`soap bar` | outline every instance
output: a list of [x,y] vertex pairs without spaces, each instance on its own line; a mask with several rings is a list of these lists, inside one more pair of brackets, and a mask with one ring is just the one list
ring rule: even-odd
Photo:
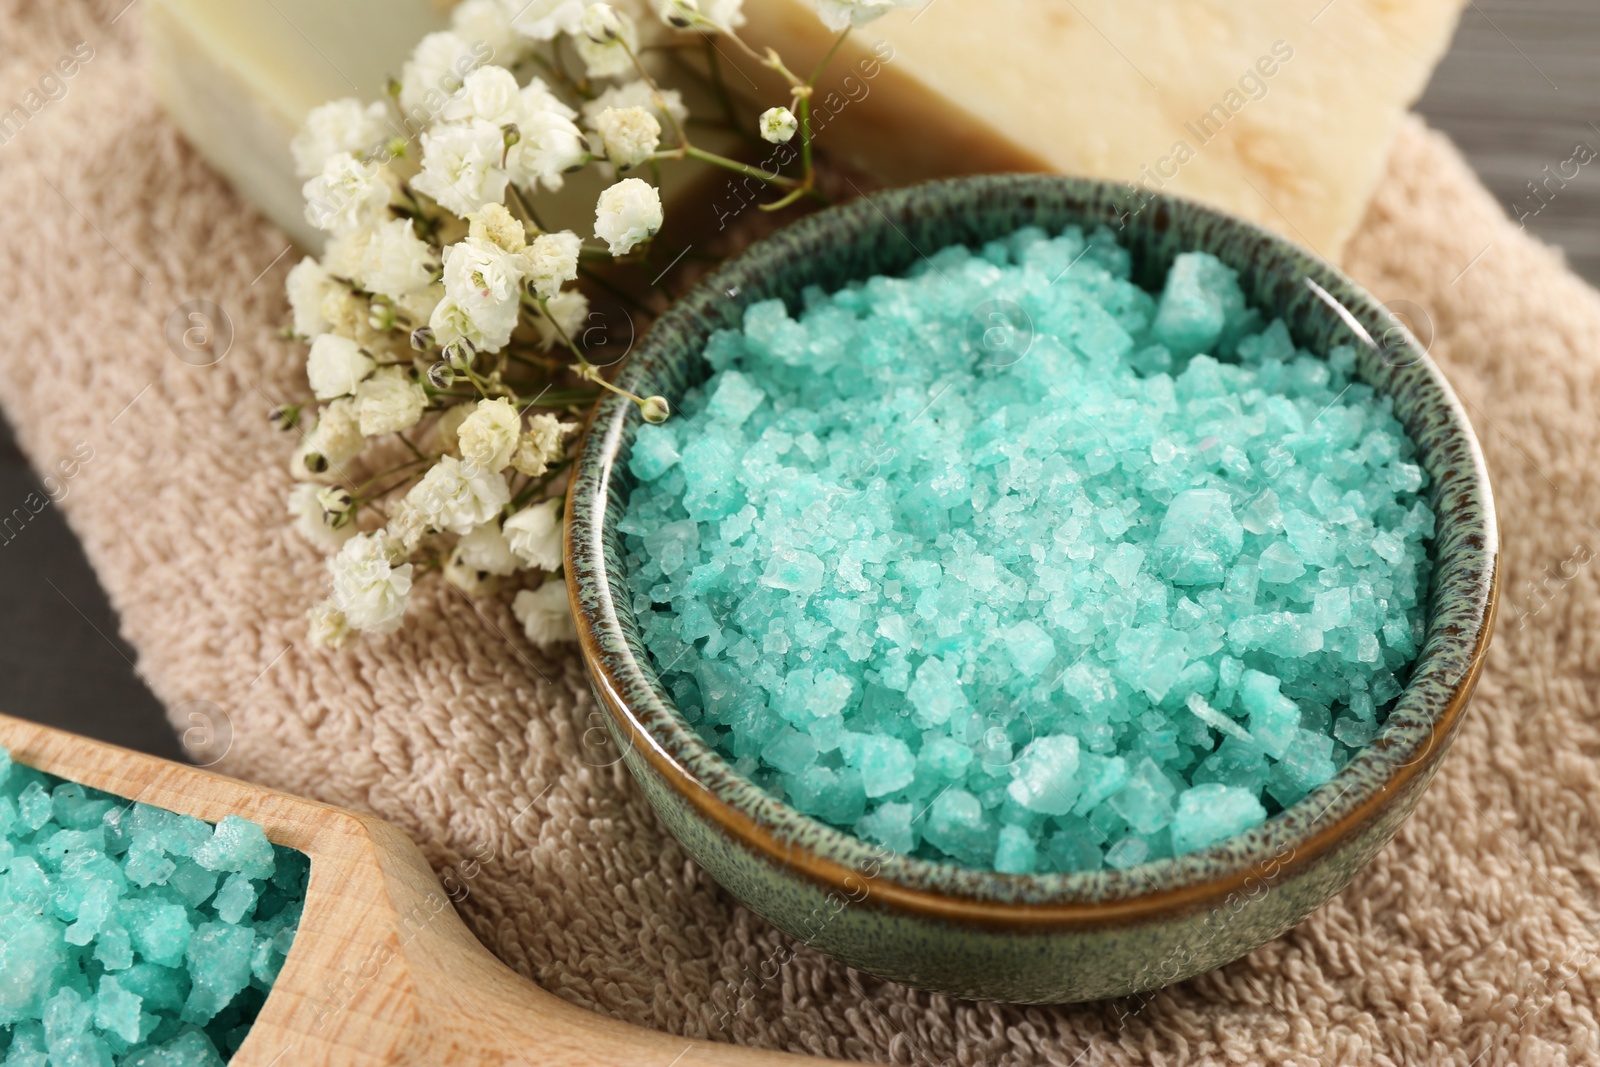
[[[1141,0],[934,0],[921,10],[898,10],[858,30],[835,59],[815,98],[819,146],[893,185],[941,175],[1010,170],[1045,170],[1122,180],[1199,200],[1261,223],[1336,261],[1382,173],[1395,130],[1451,38],[1462,0]],[[808,71],[835,40],[807,0],[748,0],[743,36],[759,50],[776,46],[793,70]],[[783,89],[754,63],[724,50],[745,76],[729,74],[727,84],[768,104],[777,102]]]
[[[144,21],[152,84],[169,115],[204,157],[305,250],[320,251],[325,235],[310,225],[304,216],[303,178],[297,175],[289,145],[312,109],[331,100],[354,97],[365,102],[386,100],[385,88],[424,36],[449,27],[450,0],[275,0],[269,3],[241,3],[236,0],[150,0]],[[541,191],[537,207],[543,221],[554,228],[570,228],[584,236],[593,231],[594,206],[604,184],[591,168],[569,177],[561,192]],[[670,210],[674,196],[693,194],[704,168],[682,165],[663,167],[663,193]],[[695,135],[700,146],[723,155],[739,150],[735,137],[723,131],[702,129]],[[704,88],[676,83],[692,113],[711,114],[716,106]]]
[[346,3],[294,0],[244,4],[220,0],[150,0],[145,15],[145,39],[152,83],[163,106],[198,151],[244,195],[304,248],[320,248],[323,236],[304,219],[304,198],[288,145],[311,109],[336,98],[383,99],[383,87],[424,35],[447,27],[447,6],[430,0]]

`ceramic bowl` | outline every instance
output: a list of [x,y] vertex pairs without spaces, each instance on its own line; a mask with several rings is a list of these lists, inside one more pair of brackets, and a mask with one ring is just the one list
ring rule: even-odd
[[[1436,366],[1376,300],[1323,261],[1253,224],[1201,206],[1111,183],[1038,175],[968,177],[880,193],[817,213],[756,244],[696,287],[655,324],[620,377],[630,391],[676,400],[708,374],[701,352],[712,330],[738,326],[751,303],[778,296],[795,308],[806,285],[833,289],[874,274],[898,274],[943,246],[981,243],[1032,224],[1056,233],[1068,224],[1113,226],[1132,253],[1136,281],[1157,286],[1177,253],[1205,249],[1235,269],[1254,305],[1285,320],[1296,342],[1321,353],[1342,342],[1358,345],[1358,376],[1394,399],[1396,415],[1418,445],[1437,519],[1426,639],[1409,683],[1379,736],[1324,785],[1262,825],[1203,851],[1124,870],[1012,876],[897,855],[799,813],[744,779],[688,725],[662,687],[641,642],[622,571],[623,547],[616,527],[631,488],[626,462],[639,419],[634,404],[608,397],[595,411],[571,483],[567,515],[566,577],[593,689],[629,769],[670,831],[711,875],[743,903],[800,941],[872,974],[959,997],[1037,1003],[1093,1000],[1152,989],[1227,963],[1285,932],[1334,895],[1383,847],[1419,800],[1460,724],[1488,647],[1497,596],[1498,533],[1485,465],[1464,411]],[[782,960],[774,960],[756,979],[771,982]]]

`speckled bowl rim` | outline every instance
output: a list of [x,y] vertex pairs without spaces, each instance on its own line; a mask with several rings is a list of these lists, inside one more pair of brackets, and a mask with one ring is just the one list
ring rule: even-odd
[[[994,197],[1049,198],[1090,219],[1154,228],[1162,233],[1219,227],[1251,254],[1276,256],[1291,300],[1307,278],[1323,290],[1320,298],[1350,329],[1385,338],[1387,359],[1357,343],[1359,377],[1396,397],[1397,414],[1415,439],[1431,476],[1437,518],[1431,618],[1413,674],[1380,735],[1325,784],[1264,824],[1210,848],[1121,870],[1012,876],[894,854],[796,811],[743,777],[705,743],[673,706],[641,645],[628,597],[613,599],[608,574],[621,563],[608,557],[604,526],[612,479],[639,418],[635,406],[608,394],[591,414],[568,494],[565,555],[568,590],[590,676],[624,738],[677,793],[702,815],[765,858],[830,888],[852,891],[869,875],[874,903],[948,920],[1003,927],[1096,927],[1160,916],[1217,901],[1267,875],[1279,881],[1310,865],[1367,823],[1443,754],[1470,699],[1488,649],[1498,597],[1498,534],[1486,464],[1465,413],[1439,369],[1407,333],[1395,348],[1393,319],[1371,296],[1324,261],[1252,223],[1180,198],[1137,192],[1123,184],[1059,176],[1020,174],[949,179],[878,193],[816,213],[751,246],[698,285],[656,322],[618,379],[623,386],[647,396],[673,380],[670,352],[674,333],[704,339],[726,313],[715,304],[751,302],[749,282],[870,229],[903,224],[919,205],[978,205]],[[1196,239],[1184,247],[1212,247]]]

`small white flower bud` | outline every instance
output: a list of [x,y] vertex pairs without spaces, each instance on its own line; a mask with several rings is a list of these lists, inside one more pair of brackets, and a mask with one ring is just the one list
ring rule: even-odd
[[447,390],[456,382],[456,373],[449,363],[441,361],[433,364],[428,368],[427,377],[430,385],[437,390]]
[[595,3],[588,7],[582,18],[582,30],[589,39],[597,43],[606,43],[616,40],[622,32],[622,19],[618,11],[608,3]]
[[780,106],[767,109],[760,117],[759,124],[761,135],[765,141],[777,144],[785,143],[792,139],[798,131],[798,120],[787,107]]
[[422,326],[412,331],[410,338],[410,344],[415,351],[425,352],[431,349],[434,343],[434,332],[430,326]]
[[654,395],[644,399],[640,405],[641,413],[645,421],[654,424],[664,423],[670,417],[670,406],[664,396]]
[[625,13],[606,3],[594,3],[586,9],[581,22],[581,34],[574,36],[574,43],[589,75],[598,78],[619,77],[633,71],[639,44],[638,30],[632,19]]
[[661,4],[660,13],[663,21],[674,27],[682,29],[693,25],[700,17],[699,6],[696,0],[666,0]]
[[338,529],[348,523],[353,513],[354,500],[348,491],[338,486],[328,486],[318,491],[316,497],[317,504],[322,510],[324,523],[332,529]]

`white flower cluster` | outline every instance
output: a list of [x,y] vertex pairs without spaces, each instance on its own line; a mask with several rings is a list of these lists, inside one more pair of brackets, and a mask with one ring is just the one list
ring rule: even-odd
[[[521,586],[511,606],[530,640],[541,645],[575,636],[560,570],[563,490],[575,416],[605,388],[620,393],[583,354],[593,315],[578,282],[587,256],[640,262],[665,221],[657,176],[662,162],[693,159],[749,175],[753,169],[691,145],[682,93],[660,83],[664,40],[674,34],[719,35],[789,79],[796,107],[811,93],[771,52],[762,57],[737,37],[744,0],[465,0],[454,7],[449,28],[426,36],[403,66],[386,102],[334,101],[314,109],[291,146],[310,222],[327,234],[324,251],[293,266],[286,281],[293,335],[309,346],[306,368],[310,399],[278,413],[284,425],[298,430],[287,511],[296,530],[330,556],[331,595],[309,613],[311,639],[335,647],[360,632],[383,634],[400,627],[416,580],[433,569],[467,595],[487,595],[509,579]],[[537,201],[583,168],[600,178],[591,242],[572,230],[544,230]],[[921,0],[814,0],[825,23],[841,30]],[[806,110],[768,108],[755,123],[760,136],[779,145],[804,132]],[[790,202],[813,188],[809,153],[804,177],[769,176]],[[666,399],[626,394],[652,423],[671,416]]]
[[[451,409],[465,412],[454,427],[454,448],[440,456],[391,508],[384,528],[359,534],[348,521],[353,500],[345,490],[302,482],[291,492],[290,513],[298,530],[315,545],[338,551],[329,562],[333,595],[312,609],[312,636],[322,644],[341,645],[356,631],[380,634],[397,630],[408,605],[414,572],[412,558],[425,541],[454,534],[454,544],[439,558],[445,578],[470,596],[496,592],[499,579],[524,571],[554,572],[561,566],[560,500],[552,497],[528,504],[513,498],[513,480],[539,478],[565,455],[567,437],[577,426],[546,412],[526,417],[508,398],[494,398]],[[542,642],[557,630],[544,617],[529,635]]]

